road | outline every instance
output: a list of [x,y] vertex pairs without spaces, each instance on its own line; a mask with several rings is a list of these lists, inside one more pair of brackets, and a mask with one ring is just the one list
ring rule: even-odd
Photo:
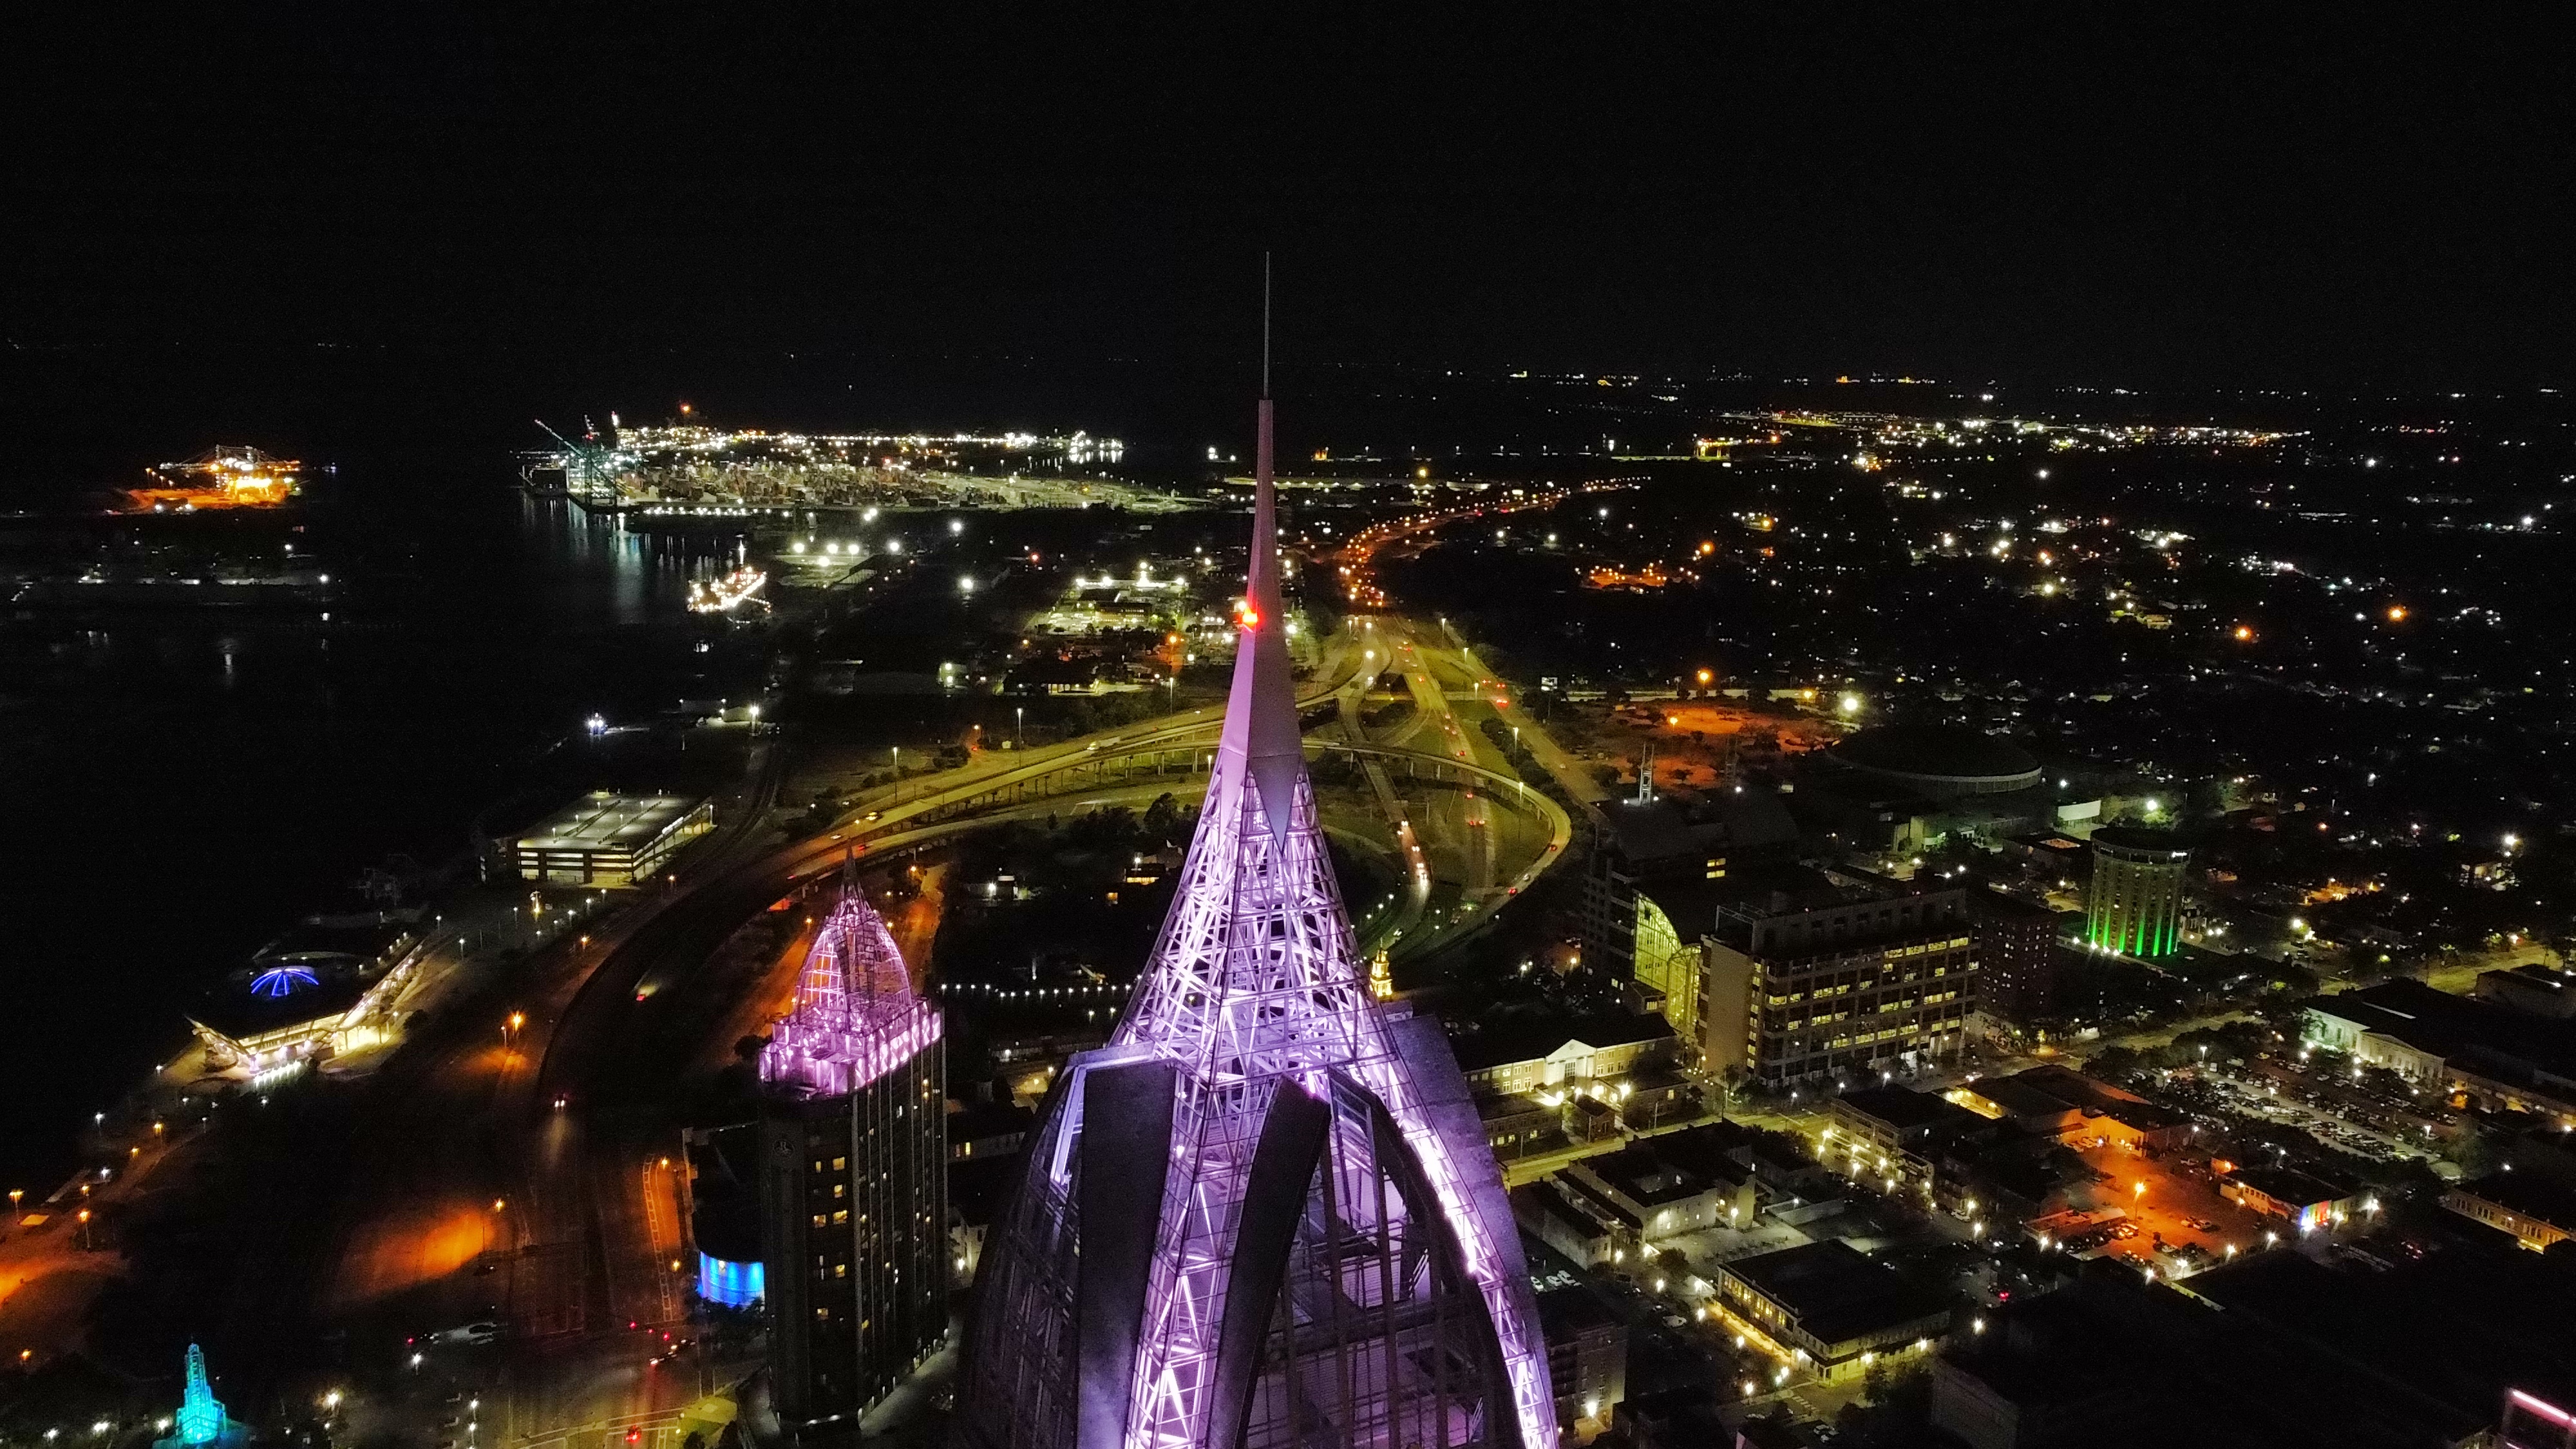
[[[1041,750],[979,752],[967,767],[867,799],[833,830],[782,846],[769,822],[784,758],[775,741],[761,742],[742,790],[719,806],[720,829],[682,855],[672,879],[638,893],[519,970],[516,981],[459,998],[375,1076],[374,1113],[334,1226],[330,1314],[369,1341],[422,1355],[421,1383],[482,1397],[480,1444],[540,1444],[569,1431],[640,1425],[649,1449],[721,1369],[693,1353],[655,1369],[645,1362],[683,1324],[689,1271],[674,1064],[718,1058],[792,986],[793,945],[720,1000],[712,963],[742,924],[829,876],[852,849],[871,863],[1010,820],[1108,804],[1143,804],[1174,782],[1141,781],[1011,803],[987,797],[1061,773],[1069,763],[1214,742],[1220,712],[1202,710]],[[1468,905],[1423,935],[1447,938],[1474,927],[1562,853],[1571,833],[1561,808],[1531,791],[1495,810],[1494,792],[1521,789],[1503,762],[1458,724],[1448,684],[1474,678],[1473,666],[1405,634],[1408,676],[1453,773],[1470,777],[1441,785],[1436,845],[1458,868],[1423,874],[1416,909],[1436,872],[1466,884]],[[1370,647],[1345,638],[1329,645],[1300,705],[1325,703],[1382,662]],[[488,1347],[390,1345],[435,1329],[487,1318],[507,1324],[508,1338]],[[1511,881],[1498,883],[1494,834],[1520,829],[1532,862]],[[1424,844],[1409,821],[1400,834],[1409,855]],[[968,803],[989,806],[962,818],[938,818]],[[1364,756],[1383,781],[1389,760]]]

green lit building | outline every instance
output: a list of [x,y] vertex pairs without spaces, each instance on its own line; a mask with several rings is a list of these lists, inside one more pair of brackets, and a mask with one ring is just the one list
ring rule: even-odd
[[2085,939],[2095,947],[2150,959],[2172,955],[2179,951],[2184,877],[2189,851],[2172,832],[2108,826],[2093,833],[2093,869],[2088,901]]

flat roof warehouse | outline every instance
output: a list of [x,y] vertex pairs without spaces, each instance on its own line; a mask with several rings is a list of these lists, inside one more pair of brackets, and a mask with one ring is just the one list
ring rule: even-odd
[[713,827],[712,806],[708,801],[675,796],[623,796],[596,790],[540,824],[515,843],[520,877],[534,882],[619,887],[650,877],[678,847]]

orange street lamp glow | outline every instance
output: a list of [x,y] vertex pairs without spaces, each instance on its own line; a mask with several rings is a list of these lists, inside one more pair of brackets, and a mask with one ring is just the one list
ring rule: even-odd
[[2386,616],[2390,622],[2402,622],[2408,615],[2408,610],[2401,605],[2391,605],[2386,612]]
[[2233,630],[2235,639],[2240,642],[2251,642],[2254,637],[2254,632],[2249,626],[2240,624]]

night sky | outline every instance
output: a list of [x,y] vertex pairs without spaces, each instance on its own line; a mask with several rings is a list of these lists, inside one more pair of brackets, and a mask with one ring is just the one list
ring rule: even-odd
[[147,342],[227,327],[274,339],[377,343],[816,347],[1195,362],[1244,355],[1260,250],[1279,253],[1283,353],[1303,360],[1775,373],[1874,371],[2140,384],[2515,386],[2566,380],[2571,306],[2569,46],[2538,10],[2424,10],[2407,26],[2358,9],[2313,11],[2313,25],[2011,6],[1896,18],[1864,7],[1642,7],[1623,16],[1370,6],[1221,29],[1196,7],[1078,7],[912,23],[879,6],[783,9],[358,6],[60,14],[14,40],[1,329],[17,344]]

